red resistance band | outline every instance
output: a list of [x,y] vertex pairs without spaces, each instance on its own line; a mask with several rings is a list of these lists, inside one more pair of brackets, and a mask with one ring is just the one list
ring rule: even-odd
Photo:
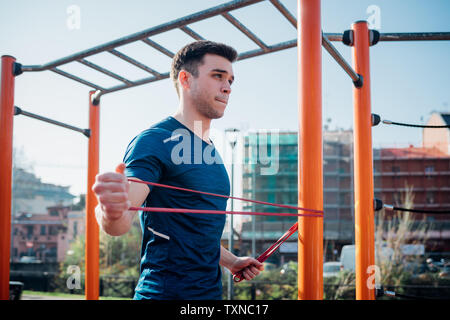
[[[278,204],[248,199],[205,192],[189,189],[140,180],[128,178],[128,181],[161,187],[202,194],[239,200],[278,207],[293,209],[298,210],[315,213],[318,213],[316,214],[273,213],[269,212],[237,211],[205,210],[195,209],[173,208],[140,207],[130,207],[129,210],[152,212],[165,212],[188,213],[215,214],[231,214],[254,215],[283,216],[296,216],[323,217],[323,211],[321,210],[308,209],[294,206]],[[280,247],[282,243],[286,241],[290,236],[298,230],[298,223],[296,222],[281,238],[257,258],[258,261],[262,263]],[[243,276],[243,269],[232,276],[235,282],[239,282],[245,279]]]

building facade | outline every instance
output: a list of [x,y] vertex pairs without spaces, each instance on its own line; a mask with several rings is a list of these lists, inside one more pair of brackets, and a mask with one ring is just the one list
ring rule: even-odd
[[75,197],[69,191],[70,186],[61,186],[42,182],[40,178],[36,177],[33,173],[27,171],[21,168],[13,167],[13,173],[12,196],[12,216],[18,215],[24,212],[35,214],[45,214],[47,211],[47,207],[56,206],[67,206],[72,204]]
[[[428,148],[419,148],[410,146],[409,148],[389,148],[374,150],[374,177],[375,197],[382,200],[386,204],[401,207],[408,205],[415,209],[435,211],[444,210],[450,211],[450,156],[436,147]],[[443,214],[426,214],[414,213],[413,217],[416,225],[421,224],[428,229],[426,245],[426,251],[439,253],[445,256],[450,255],[450,216]],[[412,194],[412,203],[405,204],[405,195],[409,189]],[[387,218],[391,218],[395,213],[386,209]],[[410,241],[419,240],[411,237]]]
[[12,222],[12,239],[11,262],[20,262],[23,257],[32,257],[36,260],[45,263],[49,263],[60,262],[64,260],[71,242],[75,240],[77,236],[84,234],[84,212],[78,211],[71,211],[71,206],[56,206],[47,208],[47,213],[43,214],[39,214],[23,213],[15,217]]
[[[374,196],[380,199],[386,204],[403,207],[404,193],[411,188],[414,200],[412,207],[416,209],[429,210],[450,210],[450,156],[436,146],[427,148],[393,148],[375,149],[373,153],[374,169]],[[253,132],[244,136],[243,183],[243,198],[297,206],[298,200],[298,132],[264,132]],[[323,235],[324,241],[324,261],[337,260],[343,245],[354,243],[354,233],[353,144],[353,131],[323,131],[324,223]],[[239,241],[236,245],[241,254],[258,256],[277,240],[298,220],[294,217],[264,216],[253,216],[243,223]],[[450,216],[437,214],[414,214],[417,225],[425,219],[428,223],[429,231],[427,235],[426,250],[429,254],[450,255]],[[297,259],[297,232],[270,258],[269,262],[277,264]],[[284,212],[297,213],[293,210],[248,203],[242,208],[247,211]]]
[[[423,128],[423,148],[436,148],[445,154],[450,155],[450,128]],[[426,124],[430,126],[450,126],[450,113],[434,112],[430,117]]]
[[[244,137],[243,188],[243,197],[268,202],[298,206],[298,136],[297,132],[262,131],[250,133]],[[323,170],[324,180],[324,229],[325,253],[328,259],[337,259],[336,254],[343,245],[353,242],[354,237],[353,210],[353,198],[352,141],[352,135],[350,131],[324,132],[324,166]],[[298,220],[294,217],[268,216],[252,216],[249,221],[243,222],[239,245],[242,254],[261,253],[277,240]],[[297,232],[270,258],[272,263],[278,264],[297,259]],[[276,212],[283,212],[296,213],[296,210],[292,210],[257,204],[246,204],[243,209],[249,211]]]

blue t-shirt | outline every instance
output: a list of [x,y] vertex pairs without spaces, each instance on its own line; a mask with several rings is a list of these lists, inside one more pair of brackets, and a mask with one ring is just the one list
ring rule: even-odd
[[[221,299],[222,294],[221,271],[219,264],[220,256],[220,241],[226,219],[225,215],[157,212],[140,212],[140,219],[143,235],[141,253],[140,277],[135,292],[134,299],[200,299],[204,300]],[[222,160],[213,143],[209,144],[196,135],[173,117],[168,117],[141,133],[132,140],[127,148],[124,158],[126,177],[137,177],[141,180],[229,196],[230,192],[229,178]],[[151,191],[142,206],[146,207],[183,208],[192,209],[226,210],[227,198],[206,195],[148,185]]]

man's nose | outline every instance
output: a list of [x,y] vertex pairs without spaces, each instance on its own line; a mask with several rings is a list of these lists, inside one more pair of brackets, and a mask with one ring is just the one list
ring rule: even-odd
[[227,82],[227,83],[223,85],[225,86],[222,86],[222,93],[229,94],[231,93],[231,85]]

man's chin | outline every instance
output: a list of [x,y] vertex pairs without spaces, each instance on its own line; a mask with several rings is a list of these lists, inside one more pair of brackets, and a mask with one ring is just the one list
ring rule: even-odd
[[215,119],[219,119],[223,117],[224,116],[225,108],[220,108],[223,110],[217,110],[216,108],[212,108],[212,107],[205,110],[206,109],[198,109],[198,111],[206,117],[212,120]]
[[218,119],[219,119],[223,117],[224,113],[220,114],[209,115],[208,118],[210,118],[211,120]]

